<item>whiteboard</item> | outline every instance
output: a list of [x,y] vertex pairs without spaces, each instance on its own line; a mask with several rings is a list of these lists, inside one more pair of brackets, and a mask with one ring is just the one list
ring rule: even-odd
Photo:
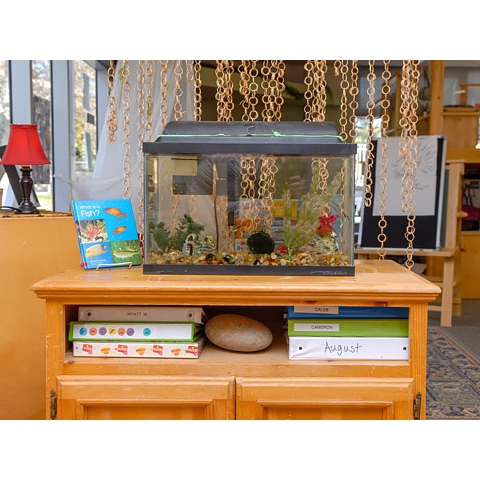
[[[413,198],[415,205],[414,211],[415,217],[415,236],[413,242],[413,249],[436,250],[442,246],[442,230],[444,197],[446,136],[429,135],[417,137],[416,176],[414,185],[415,191]],[[401,137],[390,137],[386,139],[388,162],[386,167],[387,177],[385,188],[386,197],[384,201],[386,226],[384,232],[387,237],[383,248],[403,249],[408,247],[408,241],[405,234],[408,221],[409,209],[404,211],[402,207],[402,179],[404,175],[403,160],[400,154],[400,143]],[[373,144],[372,184],[372,204],[367,207],[363,201],[361,211],[358,242],[358,248],[367,248],[378,249],[380,245],[378,238],[380,231],[378,223],[381,218],[380,213],[380,197],[381,189],[380,176],[382,172],[381,157],[382,142],[374,139]]]

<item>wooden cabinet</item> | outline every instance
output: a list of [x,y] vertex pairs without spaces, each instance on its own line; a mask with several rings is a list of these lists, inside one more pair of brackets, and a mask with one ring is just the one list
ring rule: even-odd
[[[300,419],[408,419],[425,417],[427,306],[440,292],[439,287],[392,261],[357,260],[355,276],[308,276],[144,275],[141,267],[88,271],[79,268],[57,274],[36,283],[32,288],[46,303],[47,374],[46,383],[48,417],[60,419]],[[222,312],[236,312],[252,316],[268,325],[275,335],[272,343],[265,351],[246,353],[226,351],[208,343],[198,359],[74,358],[67,334],[69,323],[77,318],[79,305],[103,305],[182,305],[203,306],[209,316]],[[289,360],[283,321],[283,310],[286,305],[332,305],[409,306],[410,359],[401,361],[363,360]]]
[[478,133],[479,111],[474,107],[445,107],[443,113],[443,129],[447,139],[448,148],[467,148],[474,149],[478,141]]
[[[461,278],[462,286],[461,293],[463,299],[476,299],[480,298],[480,284],[478,280],[480,273],[479,267],[480,263],[480,230],[465,230],[461,232],[461,240],[460,244],[461,250]],[[465,165],[465,178],[467,182],[473,179],[480,179],[480,149],[466,149],[458,148],[451,151],[447,151],[447,155],[460,157],[468,159]],[[478,194],[475,201],[478,205]]]
[[43,212],[39,215],[18,214],[3,212],[0,216],[0,256],[2,260],[0,284],[1,331],[0,342],[0,420],[33,420],[45,418],[45,305],[31,290],[31,285],[48,275],[80,265],[81,260],[78,247],[75,228],[72,216],[68,214]]
[[236,418],[248,420],[319,420],[340,419],[353,420],[366,419],[371,420],[412,419],[414,399],[414,379],[392,378],[387,379],[371,378],[333,378],[287,377],[285,378],[237,378],[236,383]]
[[110,376],[94,375],[90,376],[58,376],[57,381],[58,395],[57,412],[58,418],[101,420],[109,419],[120,420],[124,419],[149,420],[186,419],[192,420],[205,419],[209,420],[216,419],[226,420],[235,418],[234,379],[230,377],[198,377],[176,376],[114,375]]
[[462,250],[461,254],[462,274],[462,297],[468,299],[473,299],[480,298],[480,284],[478,280],[479,276],[480,254],[480,231],[463,231],[461,237],[461,242]]

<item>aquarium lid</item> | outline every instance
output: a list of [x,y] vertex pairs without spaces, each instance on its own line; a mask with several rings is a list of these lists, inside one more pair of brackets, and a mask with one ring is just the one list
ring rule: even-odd
[[203,154],[226,153],[251,153],[281,155],[325,155],[336,156],[351,155],[356,153],[357,145],[344,143],[338,132],[336,125],[332,122],[249,122],[183,121],[174,121],[167,124],[162,134],[157,137],[155,143],[144,143],[143,147],[144,153],[163,154]]

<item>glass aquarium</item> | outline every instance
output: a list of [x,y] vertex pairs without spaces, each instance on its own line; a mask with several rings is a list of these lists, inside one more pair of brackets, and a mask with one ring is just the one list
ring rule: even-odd
[[150,274],[328,275],[354,275],[354,160],[357,145],[343,142],[334,123],[327,122],[247,122],[179,121],[168,123],[155,142],[143,143],[145,176],[145,244],[143,272]]

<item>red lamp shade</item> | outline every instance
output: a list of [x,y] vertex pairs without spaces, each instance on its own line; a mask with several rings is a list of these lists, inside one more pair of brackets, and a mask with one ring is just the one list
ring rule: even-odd
[[46,156],[41,145],[37,129],[37,125],[33,124],[11,124],[9,138],[8,142],[0,163],[4,165],[34,165],[49,164],[50,162]]

